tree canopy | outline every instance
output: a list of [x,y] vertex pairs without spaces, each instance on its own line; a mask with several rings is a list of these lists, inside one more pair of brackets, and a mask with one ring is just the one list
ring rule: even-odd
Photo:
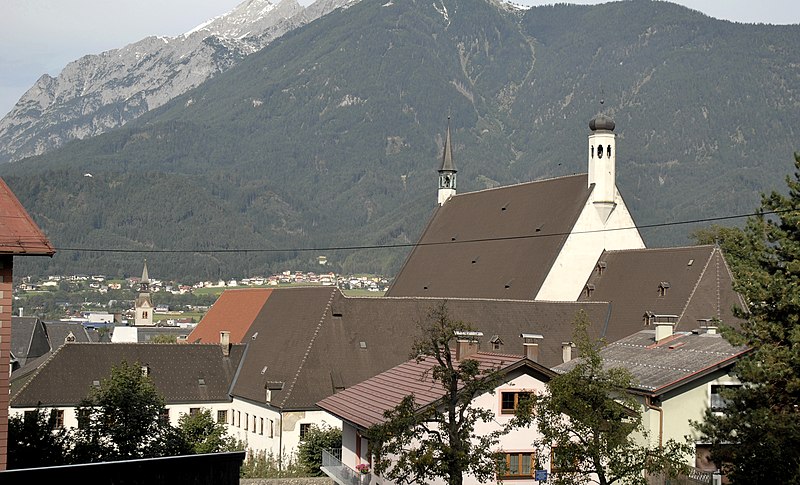
[[553,483],[557,485],[595,483],[609,485],[616,483],[647,485],[645,472],[652,473],[664,471],[676,473],[684,468],[683,459],[689,450],[687,445],[670,440],[662,446],[650,444],[642,424],[641,405],[628,391],[633,383],[631,374],[625,369],[605,367],[600,352],[602,341],[592,341],[586,332],[589,324],[586,314],[582,310],[576,318],[574,340],[581,356],[569,371],[550,380],[547,385],[548,394],[533,397],[518,409],[518,425],[528,425],[535,422],[542,437],[533,443],[539,451],[550,452]]
[[749,346],[754,350],[741,359],[734,368],[734,373],[744,385],[725,389],[721,396],[727,400],[723,412],[706,411],[704,422],[696,425],[712,444],[712,458],[733,483],[763,484],[772,483],[800,484],[800,385],[800,256],[800,154],[795,154],[795,174],[786,178],[788,195],[774,191],[763,196],[759,214],[749,219],[747,225],[736,236],[742,243],[741,258],[734,261],[733,268],[736,279],[736,288],[746,299],[749,308],[738,313],[746,320],[739,328],[727,328],[723,334],[735,344]]
[[480,370],[477,360],[469,359],[456,360],[450,350],[457,337],[457,333],[471,330],[466,323],[452,319],[444,303],[433,308],[419,324],[421,334],[412,346],[411,357],[419,362],[431,358],[433,363],[429,376],[445,393],[439,405],[423,407],[418,403],[413,395],[407,396],[399,405],[385,413],[386,421],[369,429],[367,433],[373,455],[375,472],[396,483],[413,483],[424,484],[436,479],[443,479],[450,485],[460,485],[466,473],[480,480],[493,479],[502,468],[502,460],[496,449],[499,437],[506,431],[502,429],[481,435],[475,435],[475,425],[480,422],[487,423],[495,419],[494,413],[486,409],[474,407],[472,401],[474,397],[493,390],[496,384],[495,372]]

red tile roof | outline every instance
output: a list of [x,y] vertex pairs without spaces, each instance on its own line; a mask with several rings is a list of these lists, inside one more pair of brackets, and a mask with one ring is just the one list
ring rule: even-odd
[[[430,369],[435,365],[435,360],[429,357],[421,361],[411,360],[390,369],[341,392],[332,395],[317,403],[320,407],[336,416],[365,429],[384,421],[384,412],[395,407],[408,395],[414,395],[416,404],[421,409],[434,403],[444,396],[444,391],[440,384],[432,381]],[[548,380],[555,374],[547,368],[518,355],[513,355],[478,352],[469,358],[477,361],[483,370],[496,370],[502,373],[526,364]]]
[[0,253],[4,254],[53,255],[55,251],[51,244],[4,181],[0,178]]
[[259,288],[257,289],[248,289],[226,290],[222,294],[197,326],[189,335],[187,339],[189,343],[218,343],[220,338],[220,331],[230,331],[230,343],[241,343],[251,325],[256,319],[273,290]]

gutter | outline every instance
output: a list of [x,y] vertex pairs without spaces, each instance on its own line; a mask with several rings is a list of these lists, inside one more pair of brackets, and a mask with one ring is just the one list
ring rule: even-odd
[[663,409],[659,406],[653,404],[653,398],[650,396],[645,396],[645,405],[650,409],[659,412],[659,448],[663,448]]

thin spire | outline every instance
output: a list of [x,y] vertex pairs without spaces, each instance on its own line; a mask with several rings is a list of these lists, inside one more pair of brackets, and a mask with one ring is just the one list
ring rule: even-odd
[[142,276],[140,283],[146,284],[149,283],[149,279],[147,265],[146,259],[145,258]]
[[448,171],[449,172],[456,172],[455,166],[452,157],[451,139],[450,128],[450,118],[448,115],[448,121],[445,141],[441,167],[439,171],[442,172]]

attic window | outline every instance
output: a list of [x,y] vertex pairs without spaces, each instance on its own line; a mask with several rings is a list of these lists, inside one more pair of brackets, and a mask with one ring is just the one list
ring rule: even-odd
[[506,211],[509,205],[509,203],[507,203],[501,207],[501,211]]
[[367,345],[365,341],[360,341],[359,343],[359,347],[362,349],[366,349],[367,347]]
[[95,387],[100,387],[100,381],[98,380],[93,380],[92,385]]
[[645,326],[649,326],[652,325],[655,316],[654,312],[650,311],[646,311],[643,316],[644,324]]
[[456,241],[457,239],[457,235],[455,235],[451,237],[451,241]]
[[201,377],[199,378],[198,379],[198,385],[205,386],[206,384],[205,379]]
[[428,286],[427,285],[422,288],[426,291],[428,290]]
[[586,284],[584,289],[585,297],[590,298],[592,294],[595,289],[595,285],[593,284]]
[[492,346],[493,351],[494,350],[501,350],[503,343],[502,339],[500,339],[499,335],[493,335],[490,339],[489,341]]
[[599,261],[596,266],[596,270],[598,274],[598,275],[602,275],[604,271],[607,267],[607,263],[604,261]]
[[541,232],[542,229],[544,225],[544,223],[541,224],[535,228],[535,232]]
[[341,318],[343,315],[341,311],[342,310],[333,310],[332,312],[332,316],[337,318]]
[[661,281],[658,287],[658,296],[661,297],[665,297],[670,286],[669,282]]
[[687,264],[687,266],[692,266],[694,262],[694,259],[690,259]]

